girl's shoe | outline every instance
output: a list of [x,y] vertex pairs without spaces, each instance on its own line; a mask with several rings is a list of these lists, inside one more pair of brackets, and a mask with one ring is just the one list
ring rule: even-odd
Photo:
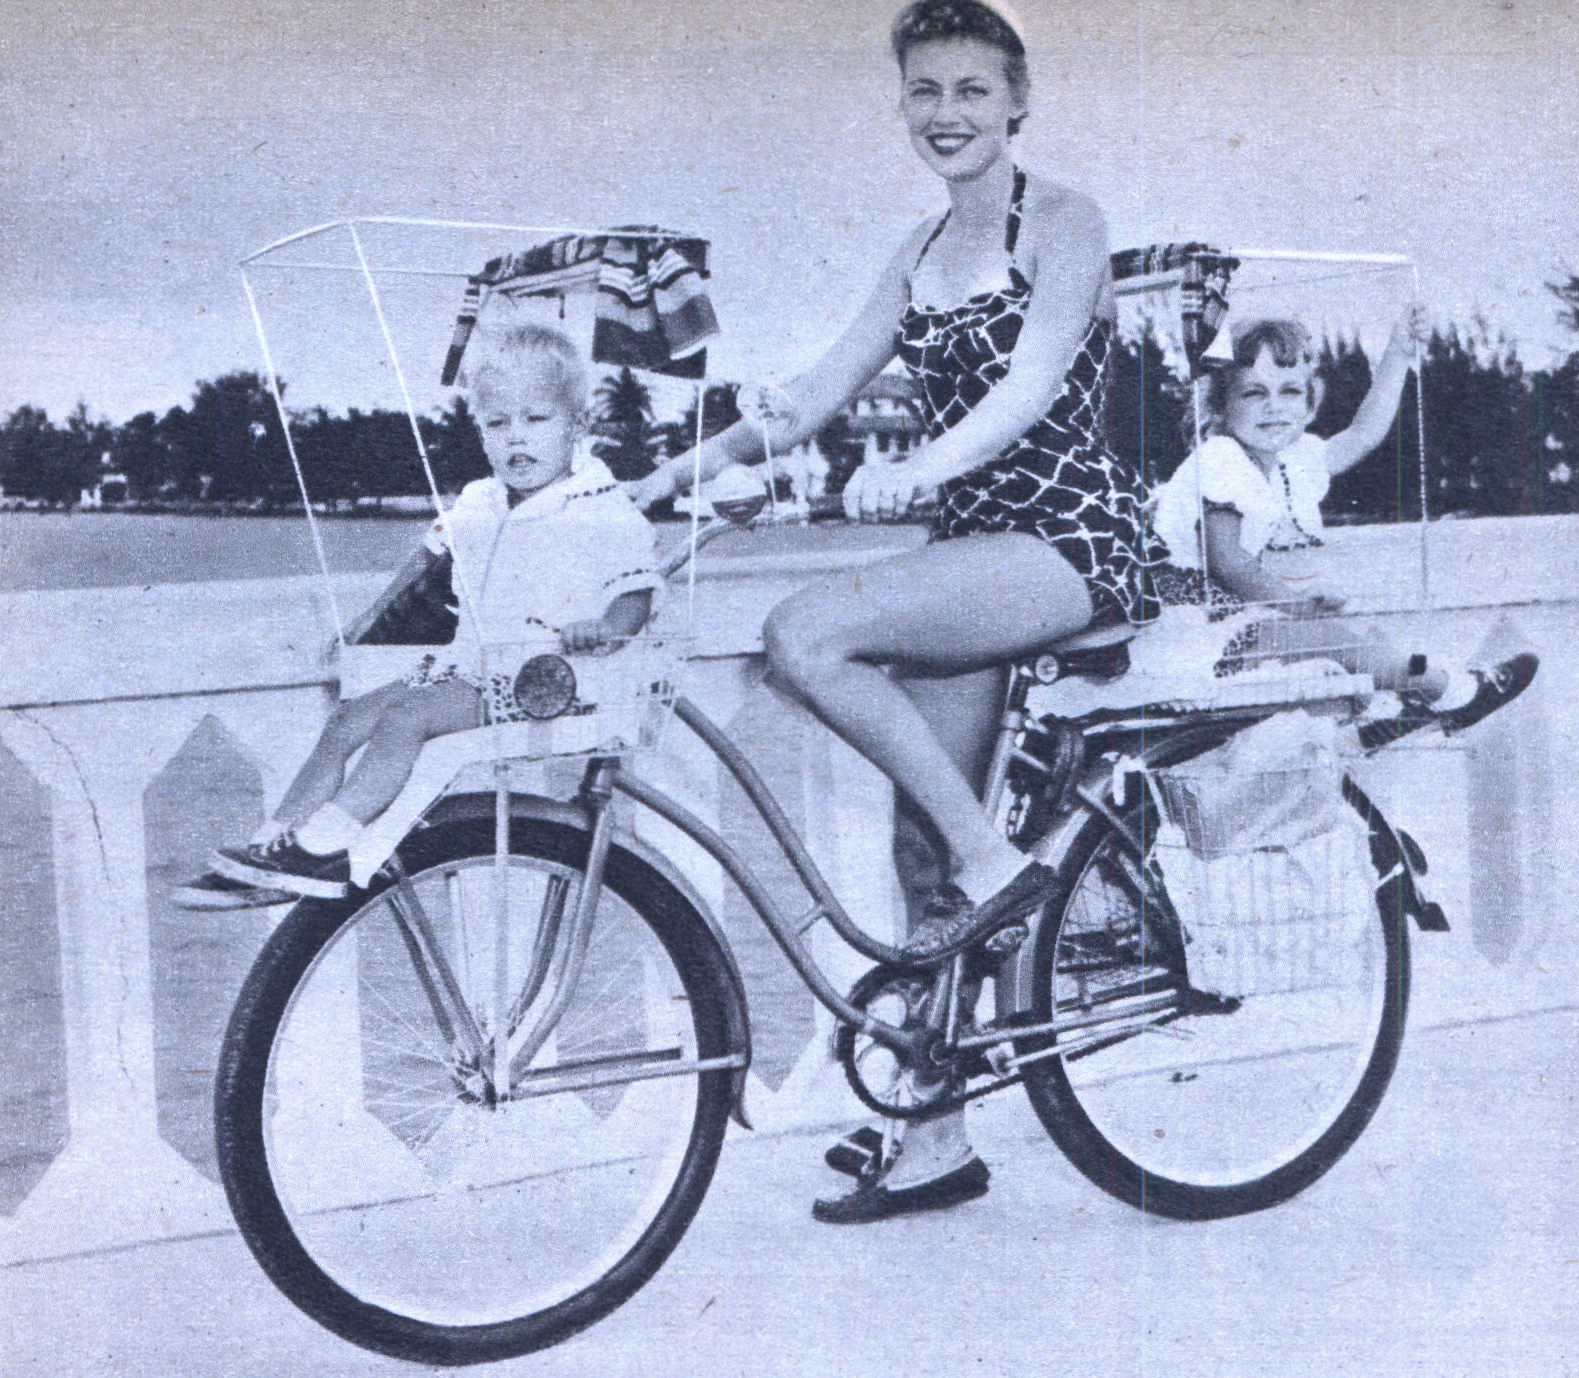
[[1412,695],[1401,695],[1403,709],[1397,716],[1365,724],[1358,731],[1363,750],[1374,751],[1422,727],[1436,723],[1447,736],[1465,730],[1522,693],[1534,678],[1539,663],[1537,655],[1525,652],[1512,657],[1488,671],[1473,669],[1469,672],[1477,682],[1477,688],[1468,701],[1455,708],[1437,711],[1424,701]]
[[1382,718],[1362,724],[1357,731],[1362,750],[1373,752],[1437,721],[1437,716],[1428,701],[1413,693],[1399,694],[1400,710],[1395,716]]
[[1488,671],[1472,670],[1471,674],[1479,681],[1477,690],[1467,703],[1436,715],[1444,734],[1451,735],[1467,728],[1506,704],[1525,690],[1534,678],[1540,662],[1535,654],[1526,652],[1512,657]]
[[868,1223],[916,1212],[942,1209],[976,1199],[986,1194],[990,1177],[989,1169],[979,1157],[974,1156],[965,1163],[940,1177],[913,1186],[889,1189],[884,1183],[884,1174],[872,1173],[859,1178],[854,1189],[842,1196],[815,1200],[812,1212],[815,1219],[824,1223]]
[[266,843],[254,843],[241,847],[219,849],[211,856],[211,866],[221,875],[256,886],[281,889],[299,896],[330,900],[343,898],[349,890],[349,858],[346,850],[325,854],[312,853],[299,845],[293,832],[287,832]]
[[211,871],[196,880],[175,888],[171,893],[171,901],[181,908],[205,911],[230,911],[265,907],[294,902],[299,896],[283,890],[261,887]]

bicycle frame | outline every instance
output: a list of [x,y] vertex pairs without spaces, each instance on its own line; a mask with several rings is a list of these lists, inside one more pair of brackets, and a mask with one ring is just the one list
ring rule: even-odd
[[[549,915],[537,938],[530,969],[516,1000],[509,1030],[509,1071],[497,1084],[514,1087],[572,995],[589,935],[612,830],[611,795],[623,794],[678,828],[706,851],[746,896],[805,985],[830,1013],[905,1058],[913,1058],[941,1032],[951,1040],[956,1036],[957,1002],[949,997],[963,982],[963,956],[938,971],[940,1000],[933,1002],[943,1027],[906,1032],[853,1005],[827,978],[804,942],[804,934],[825,919],[846,944],[875,963],[905,965],[903,951],[870,936],[853,920],[828,883],[784,811],[747,757],[695,704],[680,696],[672,705],[676,717],[696,734],[737,780],[809,894],[812,905],[795,919],[788,916],[737,850],[703,820],[614,757],[594,757],[588,765],[578,800],[591,828],[584,884],[567,927],[560,914]],[[983,802],[996,813],[1004,795],[1010,761],[1018,759],[1046,772],[1046,766],[1014,745],[1027,723],[1026,701],[1030,686],[1057,676],[1040,663],[1013,668]],[[543,989],[554,951],[564,949],[548,1005],[529,1034],[520,1035],[515,1024]],[[1076,798],[1070,814],[1111,813],[1090,795]],[[988,1046],[1008,1035],[969,1037],[960,1047]],[[1246,715],[1238,712],[1217,732],[1219,738],[1243,723]],[[1066,788],[1068,780],[1049,780],[1050,788]]]
[[[441,1027],[476,1068],[484,1096],[516,1097],[567,1089],[561,1068],[542,1091],[533,1090],[530,1067],[575,993],[591,935],[614,831],[612,797],[621,793],[673,825],[710,855],[751,904],[803,983],[840,1024],[854,1028],[913,1067],[941,1048],[951,1055],[990,1048],[1016,1038],[1061,1034],[1057,1046],[995,1060],[1001,1076],[987,1090],[1011,1084],[1021,1063],[1080,1051],[1082,1043],[1112,1036],[1115,1017],[1138,1028],[1164,1014],[1167,998],[1151,995],[1132,1008],[1107,1010],[1084,1035],[1078,1018],[1028,1026],[1022,1020],[1034,990],[1026,957],[1034,943],[999,964],[996,974],[997,1022],[986,1029],[960,1031],[980,984],[961,953],[929,975],[934,991],[925,1026],[897,1028],[856,1005],[828,980],[803,938],[824,919],[846,945],[880,966],[909,966],[902,949],[875,939],[857,924],[833,891],[780,804],[741,749],[690,700],[677,696],[671,711],[733,775],[807,892],[810,906],[790,917],[737,850],[694,813],[630,769],[623,755],[590,753],[581,788],[566,809],[589,834],[583,882],[571,904],[569,881],[546,903],[520,988],[497,990],[481,1022],[468,1010],[422,915],[420,902],[395,861],[394,905],[404,940]],[[1053,857],[1094,816],[1144,865],[1147,850],[1119,817],[1135,778],[1155,766],[1174,765],[1224,742],[1238,730],[1289,705],[1273,685],[1246,703],[1190,709],[1173,703],[1094,711],[1078,719],[1042,719],[1056,748],[1051,760],[1027,751],[1030,689],[1071,677],[1112,678],[1127,669],[1129,632],[1085,634],[1076,650],[1064,645],[1012,666],[983,793],[984,804],[1003,824],[1013,821],[1002,809],[1013,768],[1032,771],[1049,806],[1036,838]],[[1414,917],[1423,930],[1445,928],[1440,911],[1420,898],[1413,876],[1423,867],[1411,839],[1397,835],[1350,779],[1344,793],[1367,826],[1385,902]],[[742,1077],[749,1062],[749,1019],[737,974],[741,1053],[718,1062],[588,1068],[588,1086],[730,1066]],[[504,760],[495,760],[494,814],[499,876],[495,914],[501,936],[509,923],[505,881],[512,800]],[[529,1026],[524,1021],[546,988],[547,1001]],[[1347,690],[1334,689],[1326,697],[1353,706]],[[714,930],[730,963],[727,940]]]

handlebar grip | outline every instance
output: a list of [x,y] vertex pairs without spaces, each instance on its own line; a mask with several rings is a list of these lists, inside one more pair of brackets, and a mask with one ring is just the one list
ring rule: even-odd
[[[809,501],[809,515],[814,518],[821,517],[842,517],[846,516],[842,495],[826,495]],[[936,514],[937,504],[934,500],[913,505],[903,516],[878,519],[878,524],[911,524],[930,519]]]

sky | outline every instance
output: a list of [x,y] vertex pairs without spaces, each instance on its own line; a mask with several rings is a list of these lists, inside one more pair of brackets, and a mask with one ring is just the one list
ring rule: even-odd
[[[60,416],[78,401],[113,420],[186,401],[196,380],[261,361],[236,266],[240,257],[291,231],[349,215],[402,215],[529,224],[656,222],[691,229],[713,240],[714,296],[725,332],[712,353],[717,377],[781,377],[810,361],[850,316],[908,228],[944,203],[940,186],[910,152],[896,111],[897,79],[885,42],[893,7],[860,0],[377,0],[69,0],[60,8],[0,0],[0,416],[27,401]],[[1439,321],[1484,318],[1538,367],[1579,344],[1561,328],[1543,282],[1579,266],[1579,6],[1565,0],[1018,0],[1032,65],[1032,113],[1015,155],[1029,169],[1092,194],[1107,213],[1114,246],[1186,237],[1236,246],[1409,253],[1417,260],[1423,297]],[[312,317],[335,313],[342,282],[318,273],[271,287],[310,351]],[[1386,315],[1400,284],[1363,285]],[[326,330],[317,351],[331,357],[344,347]],[[448,296],[433,329],[447,336]]]

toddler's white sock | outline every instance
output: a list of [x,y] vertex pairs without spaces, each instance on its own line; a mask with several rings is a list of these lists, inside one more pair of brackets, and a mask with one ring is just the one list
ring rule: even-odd
[[273,841],[287,830],[285,825],[279,820],[271,818],[264,821],[248,841],[248,845],[265,846]]
[[347,849],[361,833],[363,825],[341,807],[332,802],[321,807],[295,830],[296,841],[307,851],[322,855]]
[[1463,668],[1452,671],[1449,675],[1447,684],[1443,692],[1430,707],[1437,711],[1446,711],[1458,708],[1469,702],[1479,688],[1480,680],[1468,670]]

